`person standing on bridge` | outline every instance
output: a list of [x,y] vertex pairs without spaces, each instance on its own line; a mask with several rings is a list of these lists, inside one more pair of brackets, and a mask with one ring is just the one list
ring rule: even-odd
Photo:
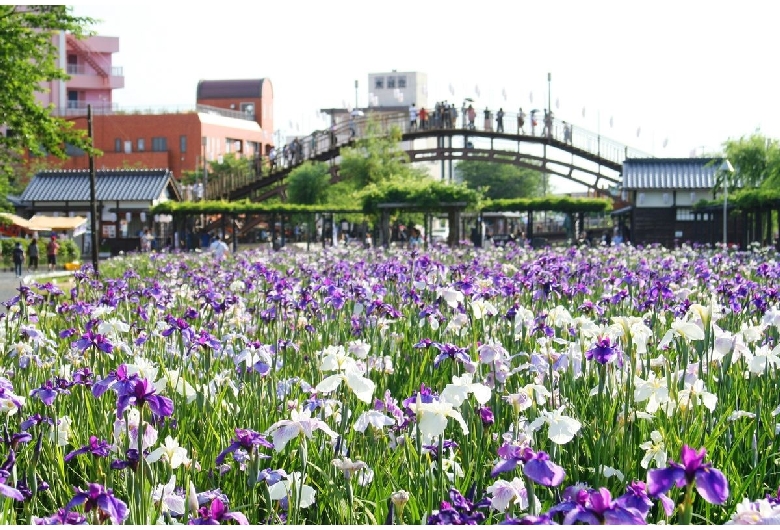
[[491,113],[487,107],[484,112],[484,130],[487,131],[492,131],[492,128]]
[[572,134],[570,125],[568,124],[564,121],[563,123],[564,143],[571,144],[572,142]]
[[551,139],[552,135],[553,114],[551,110],[545,109],[544,116],[544,125],[543,129],[542,136],[546,136]]
[[418,111],[417,110],[414,103],[412,103],[409,109],[410,125],[410,131],[413,131],[417,130]]
[[473,130],[475,129],[475,126],[476,112],[472,105],[470,104],[467,110],[468,122],[468,129]]
[[427,129],[428,125],[428,112],[423,106],[419,111],[420,128],[424,130]]
[[539,111],[537,109],[533,109],[530,116],[531,120],[531,135],[535,137],[535,129],[537,125],[536,113]]
[[503,123],[504,113],[503,108],[500,108],[496,115],[497,127],[495,132],[499,132],[503,133],[504,131],[504,127]]
[[520,106],[519,111],[517,117],[517,134],[525,134],[524,127],[525,119],[526,115],[523,110]]

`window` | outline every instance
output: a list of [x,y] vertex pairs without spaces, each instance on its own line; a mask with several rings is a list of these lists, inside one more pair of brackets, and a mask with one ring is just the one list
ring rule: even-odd
[[143,138],[139,138],[137,141],[137,150],[138,152],[142,152],[145,151],[145,139]]
[[81,156],[85,155],[85,151],[81,149],[70,144],[65,143],[65,151],[66,155],[71,156]]
[[392,89],[396,88],[395,77],[393,76],[388,76],[387,79],[387,87],[388,89]]
[[180,138],[180,152],[182,153],[186,153],[187,149],[187,136],[185,135],[181,135]]
[[698,219],[697,218],[691,209],[685,208],[677,208],[676,213],[676,221],[694,221],[699,220],[706,221],[711,221],[713,215],[709,213],[702,213],[698,214]]
[[254,118],[255,114],[255,107],[254,103],[247,103],[243,102],[240,104],[240,108],[243,113],[244,113],[249,117]]
[[73,54],[68,54],[67,59],[67,74],[78,74],[78,59],[77,55]]
[[128,140],[124,142],[124,153],[128,154],[132,153],[132,141]]
[[156,152],[160,152],[167,151],[167,139],[164,137],[152,137],[152,151]]
[[383,89],[384,87],[384,77],[376,77],[375,80],[375,89]]
[[78,100],[78,92],[73,90],[69,90],[67,96],[68,94],[68,97],[67,108],[71,109],[75,109],[78,108],[79,101]]
[[406,76],[399,76],[397,82],[398,87],[399,89],[406,88]]
[[115,146],[114,148],[116,153],[122,152],[122,141],[120,138],[116,138],[115,141]]

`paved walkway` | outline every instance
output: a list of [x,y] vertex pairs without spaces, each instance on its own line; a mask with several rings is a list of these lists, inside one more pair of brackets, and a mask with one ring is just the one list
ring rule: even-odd
[[28,285],[36,281],[36,278],[49,278],[53,276],[61,276],[65,277],[74,274],[68,271],[61,271],[51,272],[39,270],[37,274],[28,274],[25,270],[25,275],[21,278],[16,277],[15,273],[0,269],[0,314],[5,314],[6,308],[2,304],[18,294],[18,290],[21,284]]

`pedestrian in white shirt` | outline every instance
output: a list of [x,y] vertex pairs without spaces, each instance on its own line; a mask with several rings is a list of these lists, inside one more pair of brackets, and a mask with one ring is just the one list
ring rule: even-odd
[[225,242],[221,240],[219,236],[215,236],[214,240],[209,247],[210,251],[214,253],[217,260],[218,261],[222,260],[229,251],[229,249]]

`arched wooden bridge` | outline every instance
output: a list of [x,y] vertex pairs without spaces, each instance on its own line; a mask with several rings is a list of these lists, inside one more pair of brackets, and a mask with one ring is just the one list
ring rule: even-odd
[[460,121],[449,128],[430,122],[427,127],[411,128],[408,113],[370,112],[365,116],[347,117],[334,126],[332,131],[317,131],[299,140],[302,154],[294,159],[283,160],[282,148],[278,148],[276,168],[265,167],[260,173],[248,172],[244,174],[223,176],[209,180],[206,192],[206,198],[236,200],[247,198],[254,201],[262,201],[274,196],[283,195],[286,187],[283,179],[294,169],[306,161],[331,161],[333,180],[338,180],[337,163],[341,148],[354,145],[355,141],[370,136],[387,136],[395,127],[402,132],[402,144],[412,162],[440,163],[442,179],[453,179],[453,161],[476,160],[516,165],[564,178],[600,193],[607,193],[606,187],[620,183],[623,159],[652,156],[600,135],[558,120],[553,121],[548,132],[541,121],[532,129],[528,117],[525,130],[518,130],[516,115],[506,114],[504,118],[504,131],[498,132],[492,122],[484,121],[480,130]]

